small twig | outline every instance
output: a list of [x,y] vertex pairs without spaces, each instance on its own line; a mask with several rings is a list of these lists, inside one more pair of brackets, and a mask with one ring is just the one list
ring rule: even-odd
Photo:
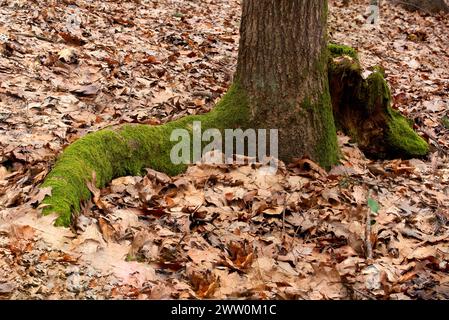
[[433,145],[437,148],[440,153],[445,154],[447,153],[441,146],[437,138],[433,137],[431,133],[427,130],[425,130],[421,129],[420,131],[427,135],[429,138],[431,140],[435,142],[435,145]]
[[[372,255],[373,255],[372,251],[371,234],[371,208],[368,207],[367,209],[366,218],[366,229],[365,236],[366,248],[367,252],[366,253],[367,259],[372,259]],[[369,199],[370,198],[371,190],[368,194]]]
[[[294,236],[293,234],[291,245],[291,247],[290,245],[291,249],[293,249],[295,242],[296,238],[298,234],[301,229],[301,226],[297,226],[295,229]],[[293,226],[290,222],[289,224]]]
[[292,194],[291,193],[285,201],[282,213],[282,227],[281,236],[284,241],[285,237],[285,221],[286,223],[285,217],[285,213],[288,206],[288,203],[292,196]]
[[185,238],[187,236],[187,232],[185,232],[177,244],[175,248],[176,248],[176,250],[179,248],[182,242]]
[[366,298],[370,300],[376,300],[376,298],[371,295],[360,290],[356,288],[352,287],[351,286],[351,290],[353,290],[353,291],[358,293]]
[[281,234],[283,240],[285,237],[285,216],[286,206],[284,206],[284,208],[282,212],[282,229]]
[[[376,187],[379,186],[379,183],[374,183],[367,181],[362,180],[364,179],[360,179],[356,177],[349,177],[349,179],[355,181],[359,183],[365,184],[372,187]],[[370,174],[372,172],[368,170]]]

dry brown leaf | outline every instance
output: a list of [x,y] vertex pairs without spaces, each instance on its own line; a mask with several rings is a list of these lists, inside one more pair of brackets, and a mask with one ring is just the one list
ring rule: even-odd
[[98,220],[99,226],[104,239],[106,242],[110,242],[115,240],[115,231],[114,229],[107,220],[102,217],[101,216]]

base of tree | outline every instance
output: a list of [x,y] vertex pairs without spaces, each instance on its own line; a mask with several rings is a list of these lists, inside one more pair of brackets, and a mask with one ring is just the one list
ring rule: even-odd
[[331,53],[329,64],[329,80],[335,121],[337,127],[355,140],[360,148],[370,158],[409,158],[425,156],[429,151],[427,142],[413,131],[412,124],[397,111],[391,107],[392,96],[382,70],[376,67],[366,80],[362,76],[362,71],[357,54],[352,48],[343,46],[329,45]]
[[[174,165],[170,158],[170,153],[176,142],[169,141],[173,129],[187,129],[192,135],[193,121],[200,121],[203,130],[215,128],[220,130],[251,127],[249,102],[244,91],[235,83],[228,92],[210,113],[186,117],[160,126],[134,125],[125,125],[115,128],[107,128],[100,131],[88,134],[66,148],[41,187],[52,187],[52,194],[44,199],[44,214],[57,213],[59,217],[54,224],[61,226],[69,226],[72,214],[80,211],[80,202],[90,199],[91,195],[87,182],[92,180],[92,175],[95,171],[95,186],[101,188],[116,177],[142,174],[143,168],[151,168],[174,176],[186,170],[186,164]],[[329,80],[333,109],[337,127],[343,130],[359,143],[360,147],[366,154],[377,158],[394,157],[415,157],[424,156],[428,151],[428,144],[415,133],[405,118],[391,108],[391,94],[381,72],[377,69],[366,80],[362,78],[360,65],[355,51],[349,47],[330,45]]]

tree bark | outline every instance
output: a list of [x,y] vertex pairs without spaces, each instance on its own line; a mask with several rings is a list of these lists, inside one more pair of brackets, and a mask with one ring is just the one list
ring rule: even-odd
[[295,157],[308,156],[326,168],[337,162],[338,151],[327,77],[327,56],[326,37],[327,15],[327,0],[244,0],[241,27],[241,36],[236,80],[248,96],[250,103],[250,121],[256,128],[279,129],[279,157],[283,160],[288,161]]

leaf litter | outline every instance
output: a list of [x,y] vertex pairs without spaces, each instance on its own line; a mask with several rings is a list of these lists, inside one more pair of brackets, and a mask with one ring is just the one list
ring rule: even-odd
[[[87,133],[111,125],[128,122],[158,124],[189,114],[207,112],[217,102],[231,82],[238,49],[239,1],[146,1],[139,4],[75,0],[69,4],[52,1],[6,1],[0,10],[2,52],[0,61],[0,298],[11,299],[111,298],[120,299],[237,298],[268,299],[448,299],[449,289],[449,209],[448,128],[443,120],[448,118],[449,60],[446,48],[449,26],[446,17],[407,12],[398,6],[383,5],[380,26],[367,26],[364,15],[366,3],[352,0],[350,7],[342,7],[340,1],[330,1],[330,36],[333,41],[357,47],[366,70],[379,63],[385,69],[394,97],[394,106],[414,120],[415,128],[431,143],[433,152],[428,159],[373,161],[367,159],[347,136],[338,135],[344,159],[328,173],[308,158],[283,165],[275,176],[261,176],[253,166],[213,166],[202,164],[191,166],[185,174],[172,178],[149,168],[145,177],[120,177],[101,190],[89,185],[93,195],[69,230],[52,226],[55,216],[41,217],[39,202],[52,191],[38,187],[65,146]],[[67,26],[68,17],[77,23]]]

